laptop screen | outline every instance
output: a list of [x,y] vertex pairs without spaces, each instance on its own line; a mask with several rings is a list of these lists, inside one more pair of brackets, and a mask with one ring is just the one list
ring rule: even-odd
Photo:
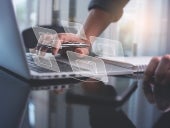
[[18,29],[16,20],[13,7],[12,2],[11,0],[1,0],[1,3],[4,3],[2,4],[0,4],[0,18],[1,16],[0,25],[0,62],[0,66],[5,68],[26,78],[30,78],[28,67],[26,61],[25,52],[24,46],[22,42],[21,36]]

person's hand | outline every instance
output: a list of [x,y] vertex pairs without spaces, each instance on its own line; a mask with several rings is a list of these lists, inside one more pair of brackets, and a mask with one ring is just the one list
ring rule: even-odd
[[[161,90],[166,90],[165,88],[169,87],[170,85],[170,55],[166,55],[162,57],[156,57],[152,58],[152,59],[149,64],[144,74],[143,86],[144,92],[147,98],[150,103],[155,103],[155,101],[160,108],[160,99],[159,101],[157,100],[161,98],[156,98],[163,94],[163,91]],[[161,106],[161,109],[165,109],[166,105],[164,104],[165,105]],[[165,101],[164,99],[163,101]],[[166,94],[165,95],[166,97]]]
[[42,55],[48,51],[50,49],[52,53],[53,54],[55,55],[60,51],[61,54],[65,54],[66,50],[69,50],[74,51],[81,54],[88,55],[89,53],[89,47],[85,48],[78,48],[74,47],[68,48],[62,48],[61,45],[63,43],[69,42],[72,43],[85,43],[89,44],[90,47],[90,42],[86,40],[79,37],[78,35],[70,33],[60,33],[58,34],[47,34],[41,35],[38,41],[38,44],[36,48],[38,52],[39,51],[38,53],[41,53]]
[[152,81],[157,85],[165,85],[170,84],[170,55],[166,55],[162,57],[153,57],[149,64],[148,65],[146,70],[144,74],[144,83],[147,83]]

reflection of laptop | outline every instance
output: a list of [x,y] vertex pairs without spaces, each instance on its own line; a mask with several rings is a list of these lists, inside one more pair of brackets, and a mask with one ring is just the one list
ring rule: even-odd
[[[16,20],[14,12],[13,7],[11,0],[2,0],[0,6],[0,18],[1,16],[0,25],[0,66],[21,76],[27,79],[63,79],[77,77],[81,77],[79,73],[75,74],[77,73],[72,72],[71,67],[67,64],[60,62],[57,61],[57,63],[60,69],[60,72],[58,72],[52,71],[47,69],[41,70],[41,74],[39,71],[30,71],[27,61],[29,59],[26,59],[24,44],[21,37],[18,29]],[[37,66],[33,63],[31,63],[32,67],[34,68]]]

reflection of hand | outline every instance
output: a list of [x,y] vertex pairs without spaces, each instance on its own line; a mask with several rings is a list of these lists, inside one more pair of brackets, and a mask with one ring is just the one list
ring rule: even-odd
[[150,62],[144,74],[144,78],[143,83],[144,92],[148,100],[152,103],[156,103],[158,107],[162,110],[168,109],[166,108],[170,106],[170,84],[170,55],[166,55],[161,58],[159,57],[154,57]]
[[[55,55],[58,53],[62,43],[70,42],[70,43],[74,42],[72,43],[86,43],[90,44],[89,43],[87,40],[83,39],[82,39],[78,36],[76,34],[68,33],[61,33],[59,34],[45,34],[40,36],[37,47],[37,51],[44,52],[44,53],[48,51],[46,50],[50,50],[48,49],[51,48],[51,52]],[[69,49],[81,54],[85,54],[85,55],[89,54],[89,48],[72,48],[70,49],[69,47]],[[64,49],[61,53],[63,53],[67,51],[65,50],[69,50],[68,49]]]

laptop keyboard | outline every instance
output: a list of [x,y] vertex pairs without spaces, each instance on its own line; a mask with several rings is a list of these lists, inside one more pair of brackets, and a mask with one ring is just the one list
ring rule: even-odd
[[[31,54],[27,54],[27,59],[30,70],[37,71],[35,72],[42,73],[48,73],[55,72],[55,71],[42,67],[37,65],[34,61]],[[67,61],[62,59],[63,58],[56,58],[56,61],[58,65],[60,72],[72,72],[72,69],[71,66],[67,63],[63,61]]]

